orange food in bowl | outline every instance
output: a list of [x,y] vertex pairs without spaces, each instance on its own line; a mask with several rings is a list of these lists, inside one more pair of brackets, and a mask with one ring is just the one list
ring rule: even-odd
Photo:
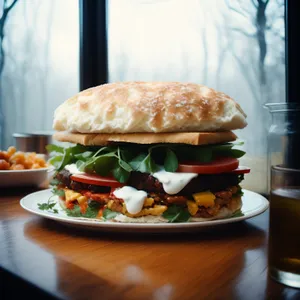
[[7,151],[0,151],[0,170],[15,170],[36,169],[43,168],[47,167],[47,163],[45,159],[40,155],[34,152],[30,153],[28,153],[19,151],[14,147],[12,146],[7,149]]

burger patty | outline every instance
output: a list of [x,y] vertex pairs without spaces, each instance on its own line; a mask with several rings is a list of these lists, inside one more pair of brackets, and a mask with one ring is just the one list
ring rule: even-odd
[[[225,190],[227,187],[239,185],[238,175],[229,173],[224,173],[222,174],[211,174],[207,175],[201,174],[191,180],[177,195],[191,195],[195,193],[207,190],[214,192]],[[132,172],[127,184],[139,190],[143,190],[151,193],[165,194],[162,184],[154,177],[150,174],[138,172]],[[71,179],[71,173],[64,169],[58,173],[57,172],[56,178],[64,185],[70,189],[74,190],[79,192],[83,190],[87,190],[96,193],[109,193],[111,189],[110,187],[94,185],[85,183],[77,182]]]
[[[236,174],[199,174],[197,177],[192,179],[177,195],[191,195],[198,192],[209,190],[213,192],[222,190],[230,186],[238,185],[239,182],[238,177]],[[128,182],[128,185],[132,186],[139,190],[144,190],[148,192],[161,193],[165,193],[163,186],[159,181],[159,180],[149,174],[145,173],[136,172],[132,172]]]

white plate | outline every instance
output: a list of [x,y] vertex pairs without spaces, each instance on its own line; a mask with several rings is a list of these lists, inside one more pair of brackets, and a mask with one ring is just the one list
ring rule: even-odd
[[51,175],[51,171],[53,170],[53,166],[49,168],[32,169],[22,170],[11,170],[3,171],[5,170],[0,170],[0,187],[9,187],[32,186],[38,186],[44,183]]
[[59,210],[58,214],[40,210],[37,204],[40,203],[46,203],[52,194],[49,189],[30,194],[21,199],[20,203],[23,208],[28,211],[46,218],[52,219],[65,224],[78,227],[84,227],[90,229],[94,229],[102,231],[137,232],[173,232],[194,231],[213,226],[245,220],[251,218],[264,212],[269,206],[269,202],[262,196],[252,191],[244,190],[242,212],[244,215],[240,217],[234,217],[225,219],[200,222],[174,223],[128,223],[106,222],[93,219],[87,219],[68,217],[64,211],[60,207],[57,203],[55,208]]

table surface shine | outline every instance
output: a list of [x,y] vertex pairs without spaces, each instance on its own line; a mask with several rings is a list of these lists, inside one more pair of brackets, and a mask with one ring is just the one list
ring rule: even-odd
[[268,223],[268,211],[261,215],[245,221],[190,234],[152,234],[108,233],[73,228],[29,213],[20,207],[19,201],[22,197],[36,190],[33,189],[1,189],[0,194],[0,266],[5,270],[24,279],[29,283],[50,294],[63,299],[147,299],[161,300],[182,299],[300,299],[300,290],[287,287],[269,279],[267,264]]

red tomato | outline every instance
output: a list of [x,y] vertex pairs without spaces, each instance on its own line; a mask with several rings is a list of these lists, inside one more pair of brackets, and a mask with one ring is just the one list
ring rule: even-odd
[[243,166],[239,166],[238,168],[232,171],[231,172],[231,173],[238,174],[243,174],[250,173],[250,168]]
[[111,177],[104,177],[99,175],[83,174],[75,174],[71,176],[71,179],[75,181],[89,184],[103,186],[107,186],[115,188],[124,186],[125,185],[118,182],[118,181]]
[[239,165],[239,161],[235,158],[225,157],[221,157],[223,158],[218,158],[213,161],[208,163],[190,162],[184,163],[180,163],[178,166],[177,172],[197,173],[200,174],[216,174],[230,172],[238,168]]

